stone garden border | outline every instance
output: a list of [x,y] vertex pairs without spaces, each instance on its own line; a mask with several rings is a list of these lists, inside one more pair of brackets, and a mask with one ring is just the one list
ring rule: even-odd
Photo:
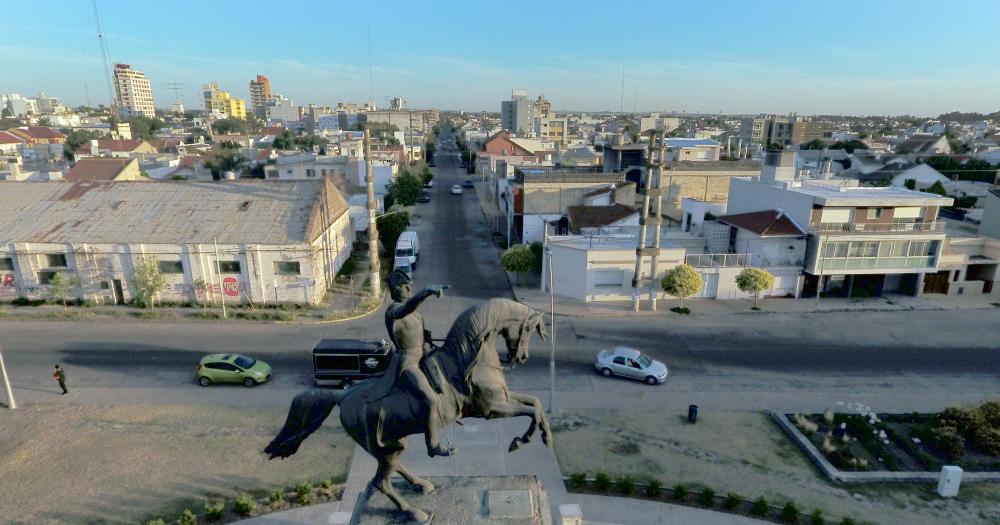
[[[791,423],[784,414],[768,409],[768,414],[785,433],[806,455],[829,480],[840,483],[937,483],[940,477],[940,472],[928,471],[881,471],[877,472],[865,471],[841,471],[828,461],[807,437],[803,435],[795,425]],[[964,472],[962,476],[962,482],[995,482],[1000,481],[1000,472],[988,471],[990,472]]]

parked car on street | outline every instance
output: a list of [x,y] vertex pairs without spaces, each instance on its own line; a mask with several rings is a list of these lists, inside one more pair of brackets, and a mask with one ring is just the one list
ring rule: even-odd
[[250,388],[257,384],[267,382],[271,377],[272,369],[267,363],[239,354],[212,354],[202,358],[196,370],[196,375],[199,385],[208,386],[214,383],[241,383]]
[[465,179],[462,185],[463,188],[474,188],[474,184],[472,180],[470,179]]
[[668,368],[663,363],[651,359],[635,349],[624,347],[616,347],[616,348],[599,352],[594,366],[599,373],[606,377],[614,375],[640,380],[652,385],[663,383],[668,375]]
[[463,191],[462,186],[456,184],[456,185],[451,186],[451,191],[450,189],[451,194],[456,195],[462,195]]
[[430,194],[427,190],[423,190],[425,191],[422,191],[420,196],[418,200],[418,202],[422,203],[426,203],[430,202],[431,198],[430,199]]

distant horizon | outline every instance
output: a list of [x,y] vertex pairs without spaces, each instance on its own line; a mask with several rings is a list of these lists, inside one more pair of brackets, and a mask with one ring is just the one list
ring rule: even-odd
[[[1000,35],[991,25],[1000,15],[1000,4],[983,0],[961,1],[962,9],[943,10],[928,0],[841,3],[835,6],[772,1],[765,10],[756,5],[710,6],[648,2],[614,7],[561,0],[543,3],[512,2],[501,9],[440,4],[312,5],[276,10],[271,2],[249,1],[235,13],[229,4],[189,2],[141,4],[119,0],[102,0],[99,4],[111,62],[128,63],[148,76],[157,106],[169,109],[176,96],[167,83],[184,83],[180,95],[186,108],[201,109],[200,86],[213,81],[236,97],[249,99],[248,82],[260,73],[270,78],[272,93],[287,96],[297,105],[335,106],[337,102],[371,102],[386,108],[390,97],[406,98],[414,108],[496,113],[513,89],[527,89],[531,100],[543,93],[557,108],[564,112],[617,113],[679,112],[712,115],[798,114],[805,116],[931,117],[955,111],[989,114],[1000,110],[1000,70],[990,60],[1000,54]],[[48,2],[37,5],[15,4],[0,25],[8,43],[0,46],[0,68],[9,74],[0,81],[0,92],[34,96],[39,90],[72,106],[110,103],[91,4]],[[624,35],[613,22],[619,18],[652,21]]]

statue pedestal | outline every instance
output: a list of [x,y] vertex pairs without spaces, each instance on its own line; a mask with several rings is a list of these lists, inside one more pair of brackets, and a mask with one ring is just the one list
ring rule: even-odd
[[[393,478],[393,486],[412,506],[433,514],[431,525],[457,524],[468,525],[552,525],[548,501],[540,482],[532,475],[516,475],[512,476],[472,476],[432,477],[426,478],[437,486],[433,493],[425,495],[415,490],[404,480],[398,476]],[[358,501],[351,520],[351,525],[385,525],[406,523],[407,517],[384,495],[376,490],[365,505]]]

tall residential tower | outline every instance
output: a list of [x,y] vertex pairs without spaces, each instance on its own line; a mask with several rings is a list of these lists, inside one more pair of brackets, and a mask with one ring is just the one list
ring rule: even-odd
[[269,79],[263,75],[257,75],[256,80],[249,81],[250,102],[253,112],[263,119],[267,120],[267,108],[268,102],[271,98],[271,93]]
[[115,64],[114,71],[115,86],[119,117],[123,120],[138,116],[155,117],[154,101],[150,82],[142,71],[134,70],[127,64]]

